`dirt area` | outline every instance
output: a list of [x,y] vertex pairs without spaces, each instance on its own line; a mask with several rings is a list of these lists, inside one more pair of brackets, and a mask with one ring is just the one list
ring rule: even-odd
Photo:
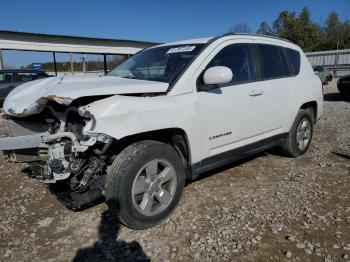
[[57,201],[44,184],[28,177],[22,171],[23,167],[0,158],[0,261],[173,261],[350,261],[350,102],[340,100],[334,82],[325,88],[324,118],[316,125],[312,144],[307,154],[297,159],[283,158],[273,151],[261,154],[218,170],[213,171],[186,186],[182,199],[178,207],[168,220],[159,226],[143,231],[134,231],[119,225],[109,213],[104,202],[79,212],[70,211]]

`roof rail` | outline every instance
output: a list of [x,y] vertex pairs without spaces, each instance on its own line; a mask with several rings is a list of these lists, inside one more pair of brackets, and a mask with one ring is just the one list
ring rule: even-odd
[[222,35],[222,37],[226,36],[235,35],[239,35],[256,36],[270,38],[276,39],[288,42],[293,43],[293,42],[287,39],[281,38],[276,36],[270,35],[259,34],[249,33],[240,33],[228,32],[230,33],[226,33]]

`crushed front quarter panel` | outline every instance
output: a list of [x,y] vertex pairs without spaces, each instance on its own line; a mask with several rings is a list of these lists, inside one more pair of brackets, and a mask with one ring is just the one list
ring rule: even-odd
[[69,106],[76,98],[107,95],[126,94],[151,93],[159,93],[166,92],[168,87],[168,83],[132,79],[128,79],[112,76],[103,76],[99,77],[93,76],[60,76],[28,82],[17,87],[8,95],[4,103],[4,110],[6,114],[18,117],[24,117],[39,113],[43,110],[49,101],[54,101],[59,104]]

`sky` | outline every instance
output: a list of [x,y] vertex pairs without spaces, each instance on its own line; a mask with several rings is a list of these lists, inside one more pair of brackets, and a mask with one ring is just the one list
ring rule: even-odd
[[[179,0],[174,1],[160,0],[107,1],[103,0],[55,0],[0,0],[0,29],[16,31],[79,36],[108,38],[137,40],[159,42],[168,42],[185,39],[220,35],[226,32],[235,24],[245,22],[255,32],[263,20],[270,24],[275,20],[280,12],[284,10],[299,12],[305,5],[311,11],[312,19],[319,23],[324,23],[329,13],[334,10],[338,13],[341,20],[350,19],[350,0],[321,1],[311,0],[267,0],[263,1],[255,0],[234,1],[226,0],[200,1],[195,0],[191,1]],[[50,54],[35,54],[28,52],[6,52],[4,56],[5,64],[18,65],[22,63],[41,62],[32,60],[52,59]],[[62,60],[67,59],[62,54]]]

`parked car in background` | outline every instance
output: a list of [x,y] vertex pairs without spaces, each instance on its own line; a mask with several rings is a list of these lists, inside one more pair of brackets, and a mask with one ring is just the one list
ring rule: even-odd
[[19,69],[17,70],[0,70],[0,104],[1,108],[4,102],[7,95],[16,87],[23,83],[34,80],[48,77],[50,76],[43,71],[33,70]]
[[337,83],[337,87],[341,96],[346,97],[350,97],[350,75],[347,75],[339,79]]
[[323,66],[315,66],[314,69],[315,74],[317,74],[321,80],[322,82],[322,84],[327,85],[329,81],[333,80],[332,79],[332,75],[329,69]]

